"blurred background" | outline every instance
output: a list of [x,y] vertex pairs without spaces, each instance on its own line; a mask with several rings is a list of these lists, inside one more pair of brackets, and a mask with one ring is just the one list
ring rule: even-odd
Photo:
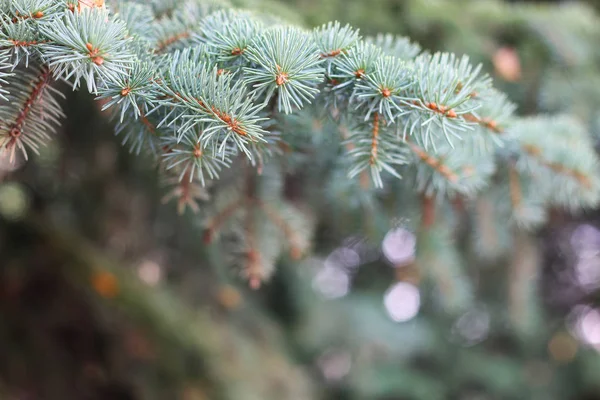
[[[0,167],[0,399],[20,400],[239,399],[368,399],[385,400],[600,399],[600,224],[597,211],[573,217],[555,212],[543,230],[517,238],[515,247],[501,249],[503,241],[494,239],[496,223],[485,200],[475,204],[480,218],[452,226],[457,252],[434,243],[416,263],[416,239],[410,207],[396,207],[392,221],[352,206],[354,193],[335,192],[321,208],[312,210],[317,225],[312,252],[299,261],[280,259],[274,278],[258,291],[251,291],[218,246],[203,243],[203,228],[190,208],[180,217],[151,158],[130,154],[115,135],[110,121],[90,95],[67,92],[67,119],[55,140],[29,163],[13,166],[4,161]],[[408,36],[426,49],[468,54],[494,77],[495,85],[519,105],[519,114],[570,112],[585,122],[596,139],[600,133],[600,1],[508,2],[497,0],[290,0],[283,2],[249,0],[232,2],[237,6],[279,13],[311,28],[333,19],[360,28],[363,35],[385,32]],[[421,279],[424,266],[439,283],[433,288]],[[290,191],[306,178],[285,177]],[[480,244],[472,244],[465,232],[475,231]]]

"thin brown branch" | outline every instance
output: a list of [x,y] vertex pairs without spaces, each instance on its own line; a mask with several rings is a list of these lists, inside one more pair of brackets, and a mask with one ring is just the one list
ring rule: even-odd
[[156,136],[157,135],[156,128],[148,119],[143,111],[140,110],[140,120],[145,127],[149,130],[151,134]]
[[555,172],[559,174],[565,175],[573,178],[586,188],[591,188],[591,182],[590,178],[580,171],[566,166],[562,164],[556,162],[552,162],[544,159],[542,153],[541,149],[533,145],[524,145],[523,148],[526,153],[537,159],[538,162],[543,165]]
[[522,191],[518,171],[512,164],[509,168],[509,183],[511,203],[514,209],[519,208],[522,202]]
[[379,113],[375,111],[374,116],[372,133],[371,152],[370,159],[369,161],[370,165],[374,165],[376,163],[378,150],[379,128],[380,125],[379,120]]
[[299,238],[287,221],[275,210],[267,204],[260,200],[256,198],[256,203],[265,213],[271,222],[281,230],[289,244],[291,249],[290,252],[291,257],[296,260],[300,259],[302,255],[302,250]]
[[254,233],[255,226],[252,213],[247,211],[246,213],[245,228],[245,236],[247,248],[246,255],[246,263],[244,267],[244,272],[251,288],[255,290],[260,288],[262,280],[262,266],[260,253],[256,248]]
[[29,19],[29,18],[38,19],[42,18],[45,14],[40,10],[36,11],[29,14],[20,14],[17,10],[15,13],[16,16],[12,19],[12,23],[16,23],[20,20],[23,21]]
[[427,229],[431,227],[435,222],[435,202],[432,196],[422,195],[422,215],[421,224],[422,228]]
[[[29,47],[41,44],[45,44],[50,42],[47,40],[38,41],[34,40],[30,41],[21,41],[13,39],[7,39],[16,47]],[[7,46],[0,48],[1,49],[3,50],[11,47],[8,46]]]
[[336,49],[325,53],[321,53],[320,56],[322,59],[326,58],[330,58],[335,57],[344,52],[346,51],[342,49]]
[[180,194],[178,202],[178,212],[181,216],[184,213],[186,206],[189,206],[191,210],[195,213],[199,212],[199,207],[197,203],[194,198],[192,191],[192,184],[190,174],[190,169],[186,170],[182,179],[179,184],[179,188]]
[[439,105],[434,102],[430,102],[426,104],[426,107],[430,109],[430,110],[447,117],[453,119],[453,118],[457,118],[457,116],[456,112],[452,109],[451,109],[444,105]]
[[212,110],[214,114],[226,124],[227,124],[232,131],[241,136],[247,136],[247,133],[236,118],[231,116],[228,114],[212,106]]
[[159,42],[155,51],[156,54],[162,53],[164,51],[170,46],[175,43],[181,40],[189,38],[192,34],[188,31],[184,31],[165,39],[164,40]]
[[29,95],[25,100],[14,122],[8,131],[10,139],[5,143],[4,148],[9,149],[16,145],[23,133],[23,127],[37,101],[41,98],[43,91],[48,85],[51,79],[51,73],[49,68],[45,66],[41,69],[41,74],[35,83]]
[[251,208],[256,205],[255,200],[256,178],[252,170],[248,168],[246,171],[246,180],[244,197],[241,201],[245,208],[245,217],[244,226],[246,246],[246,263],[243,271],[248,281],[251,288],[255,290],[260,288],[263,276],[263,269],[262,258],[260,252],[257,248],[255,233],[255,224],[254,215]]
[[496,121],[490,118],[484,117],[480,118],[470,113],[468,113],[463,115],[463,118],[467,121],[477,123],[495,133],[499,134],[504,132],[504,129],[498,125]]
[[407,141],[408,146],[420,159],[443,176],[449,181],[454,183],[458,181],[458,175],[445,165],[443,164],[441,160],[436,158],[414,144]]
[[205,243],[211,243],[213,239],[214,235],[220,228],[232,215],[236,211],[242,206],[244,200],[239,200],[234,202],[227,207],[211,219],[207,226],[205,230],[203,239]]

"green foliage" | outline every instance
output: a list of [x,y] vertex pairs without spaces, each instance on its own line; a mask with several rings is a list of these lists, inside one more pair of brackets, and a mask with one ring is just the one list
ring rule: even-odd
[[[134,153],[151,153],[171,182],[174,178],[180,203],[197,208],[194,198],[206,186],[218,198],[220,174],[243,176],[249,168],[279,170],[286,161],[301,169],[320,158],[341,159],[333,163],[336,177],[341,166],[357,183],[336,184],[341,192],[361,199],[356,206],[379,208],[386,188],[397,186],[426,198],[469,200],[490,187],[503,201],[497,211],[519,226],[534,227],[544,222],[547,208],[559,208],[574,212],[596,205],[600,197],[597,156],[586,128],[572,117],[516,117],[516,106],[500,91],[492,87],[492,79],[466,57],[447,53],[421,53],[421,47],[404,37],[383,34],[363,39],[354,28],[333,21],[310,31],[263,14],[234,9],[222,3],[198,1],[144,3],[129,1],[109,2],[107,9],[64,2],[16,0],[3,3],[0,33],[2,84],[2,147],[14,159],[17,148],[25,157],[27,148],[34,151],[47,140],[62,113],[50,80],[65,80],[77,89],[82,81],[102,103],[102,109],[114,113],[118,133]],[[286,245],[263,245],[256,243],[258,258],[264,260],[262,273],[245,273],[252,279],[267,279]],[[259,206],[249,219],[268,220],[288,233],[297,229],[286,223],[279,206],[271,208],[271,215]],[[304,118],[331,125],[320,133],[327,137],[306,141]],[[48,71],[41,85],[36,87],[38,64]],[[302,241],[311,235],[308,229],[299,229]],[[253,250],[245,239],[242,254]],[[280,189],[278,204],[287,203]],[[24,71],[16,79],[9,71]],[[399,185],[393,178],[409,177]],[[255,237],[272,236],[265,231]],[[335,146],[322,146],[324,139]],[[296,152],[301,141],[304,148]]]
[[[424,47],[396,34],[375,34],[376,14],[389,11],[385,2],[369,3],[365,35],[345,23],[329,22],[311,30],[281,19],[289,14],[266,2],[243,11],[224,3],[199,0],[108,1],[107,9],[78,9],[78,1],[12,0],[0,4],[0,150],[12,163],[45,145],[64,117],[58,88],[86,86],[113,122],[120,141],[134,153],[147,155],[170,188],[164,199],[178,201],[178,212],[195,211],[182,219],[176,239],[195,249],[194,269],[239,272],[255,289],[281,268],[268,293],[290,274],[285,265],[308,255],[285,290],[304,291],[298,300],[301,349],[316,353],[328,349],[351,352],[351,374],[339,385],[353,391],[351,398],[482,398],[570,398],[556,390],[566,375],[540,388],[530,384],[522,366],[548,357],[547,343],[558,324],[544,315],[540,300],[540,258],[532,234],[559,212],[579,213],[596,206],[600,198],[598,158],[593,146],[600,136],[597,54],[598,18],[579,5],[554,7],[479,1],[405,1],[402,16],[383,15],[382,22],[393,18],[391,29],[407,29]],[[356,278],[356,288],[341,301],[317,302],[311,284],[315,269],[334,264],[329,258],[320,260],[319,253],[357,231],[376,243],[399,226],[416,237],[416,259],[393,270],[403,285],[420,285],[421,313],[410,323],[393,324],[382,311],[381,296],[391,279],[390,269],[380,270],[381,260],[358,270],[348,267],[342,271],[349,286]],[[141,312],[167,336],[179,334],[178,306],[155,301],[124,284],[126,312]],[[525,74],[520,82],[504,82],[500,73],[493,87],[489,63],[498,47],[515,45]],[[454,330],[475,314],[493,324],[488,340],[477,348]],[[231,398],[277,398],[275,383],[267,396],[245,392],[247,383],[225,383]],[[368,264],[379,258],[351,242],[341,244]],[[345,1],[334,10],[340,19],[358,9]],[[172,234],[159,223],[160,241]],[[206,361],[222,365],[225,356]],[[236,7],[251,3],[236,0]]]

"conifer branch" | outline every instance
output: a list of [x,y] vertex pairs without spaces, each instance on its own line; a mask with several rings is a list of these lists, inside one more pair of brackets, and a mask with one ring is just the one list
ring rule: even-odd
[[468,121],[476,123],[489,130],[494,133],[500,134],[504,132],[504,129],[498,125],[496,121],[490,118],[485,117],[481,118],[469,113],[463,115],[463,118]]
[[441,159],[436,158],[418,146],[414,144],[409,141],[406,141],[407,146],[414,152],[419,159],[429,166],[435,170],[449,181],[453,183],[457,182],[459,178],[457,174],[446,166]]
[[188,39],[192,36],[190,31],[184,31],[175,34],[159,41],[156,46],[155,50],[154,50],[156,54],[161,54],[165,52],[169,47],[178,42],[184,39]]
[[510,165],[508,170],[509,174],[509,180],[510,196],[511,202],[513,209],[518,209],[521,205],[523,196],[520,181],[519,174],[517,170],[514,165]]
[[380,124],[379,119],[379,113],[375,112],[373,119],[372,137],[371,148],[371,154],[369,162],[372,166],[376,163],[378,147],[379,133],[379,128]]
[[[254,215],[250,212],[246,212],[244,226],[245,254],[244,253],[245,263],[243,271],[244,275],[252,289],[256,290],[260,288],[263,277],[263,273],[262,258],[257,245],[254,232],[255,226]],[[251,198],[247,197],[246,200],[246,207],[250,207]]]
[[421,212],[422,214],[421,219],[421,227],[425,230],[431,227],[435,224],[435,220],[436,210],[435,199],[430,196],[422,195],[421,200]]
[[219,212],[216,216],[212,217],[205,227],[204,235],[203,239],[205,243],[212,243],[214,236],[219,230],[224,223],[238,210],[245,204],[245,201],[242,199],[232,203],[224,209]]
[[52,79],[52,74],[48,67],[42,66],[41,68],[31,69],[20,71],[12,77],[10,82],[13,89],[17,89],[12,101],[6,105],[0,104],[0,150],[10,152],[10,162],[15,162],[16,151],[20,151],[25,159],[28,158],[27,149],[37,153],[40,146],[44,144],[49,138],[49,133],[53,131],[59,123],[59,119],[64,116],[58,103],[52,93],[61,95],[49,86]]
[[523,146],[523,150],[528,154],[533,157],[542,165],[550,169],[554,172],[570,177],[574,179],[586,188],[591,189],[592,185],[591,183],[591,179],[582,172],[578,170],[571,168],[559,163],[550,161],[544,159],[541,149],[533,145],[527,145],[527,144]]
[[278,227],[285,236],[290,246],[290,254],[293,260],[297,260],[301,258],[303,250],[300,241],[293,228],[285,219],[266,203],[259,199],[255,199],[256,204],[263,210],[268,218],[272,221],[274,225]]

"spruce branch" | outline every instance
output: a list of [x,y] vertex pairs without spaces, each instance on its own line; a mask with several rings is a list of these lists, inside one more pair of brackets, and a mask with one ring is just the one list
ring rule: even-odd
[[237,211],[244,205],[244,200],[240,199],[233,202],[220,211],[209,220],[206,224],[204,235],[204,242],[208,244],[212,242],[215,236],[219,231],[224,223]]
[[166,165],[166,170],[180,170],[179,177],[181,181],[185,179],[192,181],[195,179],[199,179],[202,185],[205,186],[205,175],[211,180],[218,178],[221,169],[229,167],[231,163],[232,154],[232,150],[228,148],[224,149],[225,153],[216,154],[214,148],[208,147],[203,147],[201,138],[204,131],[200,125],[196,131],[189,130],[184,136],[182,140],[173,135],[162,137],[162,147],[170,149],[163,154],[163,159]]
[[346,54],[348,50],[355,46],[360,39],[359,31],[353,29],[348,25],[343,26],[337,21],[333,23],[331,22],[313,30],[313,38],[320,54],[318,55],[325,60],[325,69],[328,77],[332,75],[332,66],[336,65],[331,61],[342,54]]
[[534,117],[524,118],[513,124],[508,134],[509,145],[513,156],[517,158],[516,167],[520,175],[532,180],[538,186],[537,195],[543,203],[572,211],[576,211],[596,203],[600,198],[600,181],[598,177],[599,160],[594,150],[588,133],[578,120],[568,116],[561,115],[553,117]]
[[549,161],[543,158],[542,150],[540,148],[533,145],[526,145],[522,148],[524,152],[533,158],[536,159],[539,164],[552,170],[552,171],[572,178],[587,189],[592,189],[591,179],[583,172],[574,168],[569,167],[561,163]]
[[475,67],[471,66],[466,56],[459,59],[453,54],[447,53],[437,53],[433,55],[425,54],[418,57],[414,63],[415,83],[408,94],[406,104],[411,107],[411,112],[407,113],[404,119],[403,137],[415,136],[416,140],[427,149],[431,146],[435,146],[436,139],[443,136],[452,146],[454,141],[460,140],[466,131],[473,129],[473,124],[466,120],[463,115],[472,113],[481,106],[471,101],[473,92],[487,88],[491,82],[488,76],[479,77],[481,65]]
[[376,68],[375,63],[377,59],[381,57],[382,53],[381,49],[375,45],[369,44],[363,41],[359,41],[358,44],[344,52],[333,61],[336,68],[331,77],[339,81],[335,88],[337,92],[350,85],[349,89],[353,89],[354,84],[373,72]]
[[348,155],[352,157],[352,167],[349,171],[348,175],[353,178],[369,170],[373,182],[377,188],[383,187],[383,181],[380,173],[385,171],[400,179],[399,173],[393,168],[397,166],[407,164],[409,160],[404,146],[396,137],[395,131],[386,125],[384,119],[378,112],[374,112],[370,121],[365,122],[361,120],[350,128],[351,133],[344,142],[348,149]]
[[276,92],[278,110],[290,114],[294,108],[302,108],[305,103],[310,103],[319,91],[316,86],[323,81],[323,74],[318,50],[310,36],[297,28],[289,27],[276,27],[268,30],[253,40],[247,51],[247,57],[255,65],[244,69],[244,81],[253,88],[251,93],[264,97],[265,106]]
[[382,50],[384,54],[398,58],[402,60],[410,60],[415,58],[421,51],[421,47],[419,44],[411,42],[409,38],[387,34],[379,34],[374,37],[367,37],[365,40],[366,43],[374,45]]
[[147,42],[152,48],[155,45],[153,35],[154,34],[153,30],[155,26],[155,19],[152,7],[148,4],[143,4],[135,2],[123,0],[119,0],[112,7],[127,27],[128,36],[132,36],[137,40]]
[[19,21],[15,23],[5,21],[0,23],[0,51],[8,56],[11,64],[12,68],[16,68],[24,58],[25,67],[29,66],[30,56],[34,58],[39,55],[39,45],[43,44],[48,42],[39,34],[38,30],[34,30],[26,23]]
[[194,40],[206,44],[210,51],[215,52],[219,59],[221,61],[227,65],[243,65],[247,63],[247,58],[246,51],[251,42],[264,30],[264,24],[258,19],[248,12],[228,9],[219,11],[209,15],[201,21],[199,31],[194,37]]
[[10,61],[10,57],[8,53],[4,51],[0,51],[0,101],[8,101],[8,98],[6,96],[9,92],[5,88],[8,84],[7,78],[11,77],[14,73],[10,71],[11,65]]
[[150,104],[155,100],[154,93],[151,89],[154,78],[157,74],[156,67],[149,62],[141,62],[135,64],[128,74],[119,76],[114,80],[106,82],[98,91],[98,100],[105,100],[101,110],[104,111],[117,105],[120,109],[119,122],[123,124],[126,114],[133,114],[134,120],[141,116],[141,107],[145,104]]
[[406,64],[394,57],[387,56],[378,58],[375,63],[375,67],[372,73],[365,74],[364,78],[356,83],[355,95],[357,100],[356,109],[360,109],[365,116],[365,120],[369,119],[372,113],[377,112],[385,117],[389,123],[395,121],[397,116],[402,114],[406,111],[401,107],[402,103],[406,98],[406,89],[413,85],[412,77]]
[[7,80],[11,88],[11,101],[0,100],[0,150],[10,153],[9,161],[14,162],[17,151],[21,152],[24,158],[28,158],[27,151],[28,149],[37,154],[40,147],[46,143],[59,124],[59,120],[64,117],[57,98],[64,96],[50,85],[53,76],[47,66],[42,67],[36,66],[23,70],[19,70]]
[[210,69],[203,66],[199,69],[186,63],[182,63],[157,83],[166,99],[155,102],[160,106],[166,106],[173,109],[159,125],[173,126],[178,123],[176,130],[180,139],[188,131],[196,129],[202,124],[204,127],[201,139],[206,147],[210,147],[224,159],[229,152],[228,146],[233,145],[236,149],[252,158],[249,148],[250,142],[264,142],[264,130],[259,124],[266,119],[258,115],[262,106],[253,104],[253,97],[246,94],[247,90],[242,81],[234,79],[234,74],[219,74],[216,67]]
[[203,185],[198,184],[195,180],[191,180],[189,176],[189,170],[184,172],[183,176],[179,177],[168,177],[165,181],[166,185],[173,188],[162,198],[162,202],[165,204],[176,198],[177,202],[177,211],[179,215],[183,215],[188,207],[190,208],[193,213],[198,213],[200,210],[197,200],[202,200],[206,201],[209,197]]
[[147,104],[143,104],[136,107],[129,107],[123,115],[123,122],[116,122],[115,135],[123,135],[122,145],[128,145],[132,153],[139,154],[146,150],[155,155],[160,154],[160,139],[162,135],[172,132],[169,130],[159,129],[157,126],[160,121],[158,117],[158,113],[150,114]]
[[40,25],[41,32],[49,39],[50,43],[42,46],[43,57],[52,70],[55,78],[73,79],[73,87],[77,88],[82,80],[86,81],[88,91],[97,93],[97,82],[118,81],[134,63],[133,55],[128,46],[130,40],[126,36],[126,29],[125,24],[101,9],[85,9],[80,12],[66,12],[61,19],[57,19],[54,23]]
[[[497,204],[498,212],[521,227],[535,226],[544,221],[546,208],[557,207],[575,211],[597,204],[600,199],[599,161],[588,132],[578,121],[567,117],[516,118],[515,107],[468,58],[448,53],[421,53],[421,48],[406,38],[383,35],[361,39],[358,31],[334,21],[307,32],[265,15],[234,9],[220,3],[197,0],[140,2],[117,0],[108,3],[38,0],[8,0],[0,4],[0,78],[1,146],[12,153],[36,150],[55,128],[61,113],[49,79],[69,79],[76,89],[83,80],[116,120],[116,130],[133,152],[151,151],[174,187],[168,197],[177,197],[181,212],[188,206],[197,211],[205,211],[195,202],[209,193],[203,187],[218,179],[227,169],[234,176],[242,169],[253,179],[229,199],[214,198],[217,210],[207,211],[208,231],[223,231],[237,241],[237,265],[243,265],[252,285],[268,278],[282,250],[305,248],[304,233],[294,216],[301,214],[283,198],[281,186],[265,190],[267,178],[253,176],[254,171],[298,168],[312,163],[335,168],[332,191],[354,199],[347,201],[372,211],[378,208],[377,194],[388,174],[398,178],[409,175],[417,193],[435,200],[456,197],[468,201],[490,185],[504,204]],[[359,183],[340,179],[337,163]],[[280,163],[267,164],[267,158],[281,156]],[[240,215],[242,230],[230,226]],[[46,79],[32,72],[40,64]],[[225,208],[239,202],[240,212]],[[335,135],[347,128],[342,141]]]
[[8,20],[13,23],[26,22],[30,26],[34,26],[40,22],[45,22],[51,20],[56,17],[57,14],[61,12],[66,8],[66,4],[62,1],[46,0],[5,0],[0,7],[0,12],[4,21]]
[[442,160],[431,155],[416,145],[410,142],[407,142],[408,147],[411,149],[420,160],[430,167],[435,170],[441,175],[449,181],[455,184],[459,179],[457,174],[444,164]]

